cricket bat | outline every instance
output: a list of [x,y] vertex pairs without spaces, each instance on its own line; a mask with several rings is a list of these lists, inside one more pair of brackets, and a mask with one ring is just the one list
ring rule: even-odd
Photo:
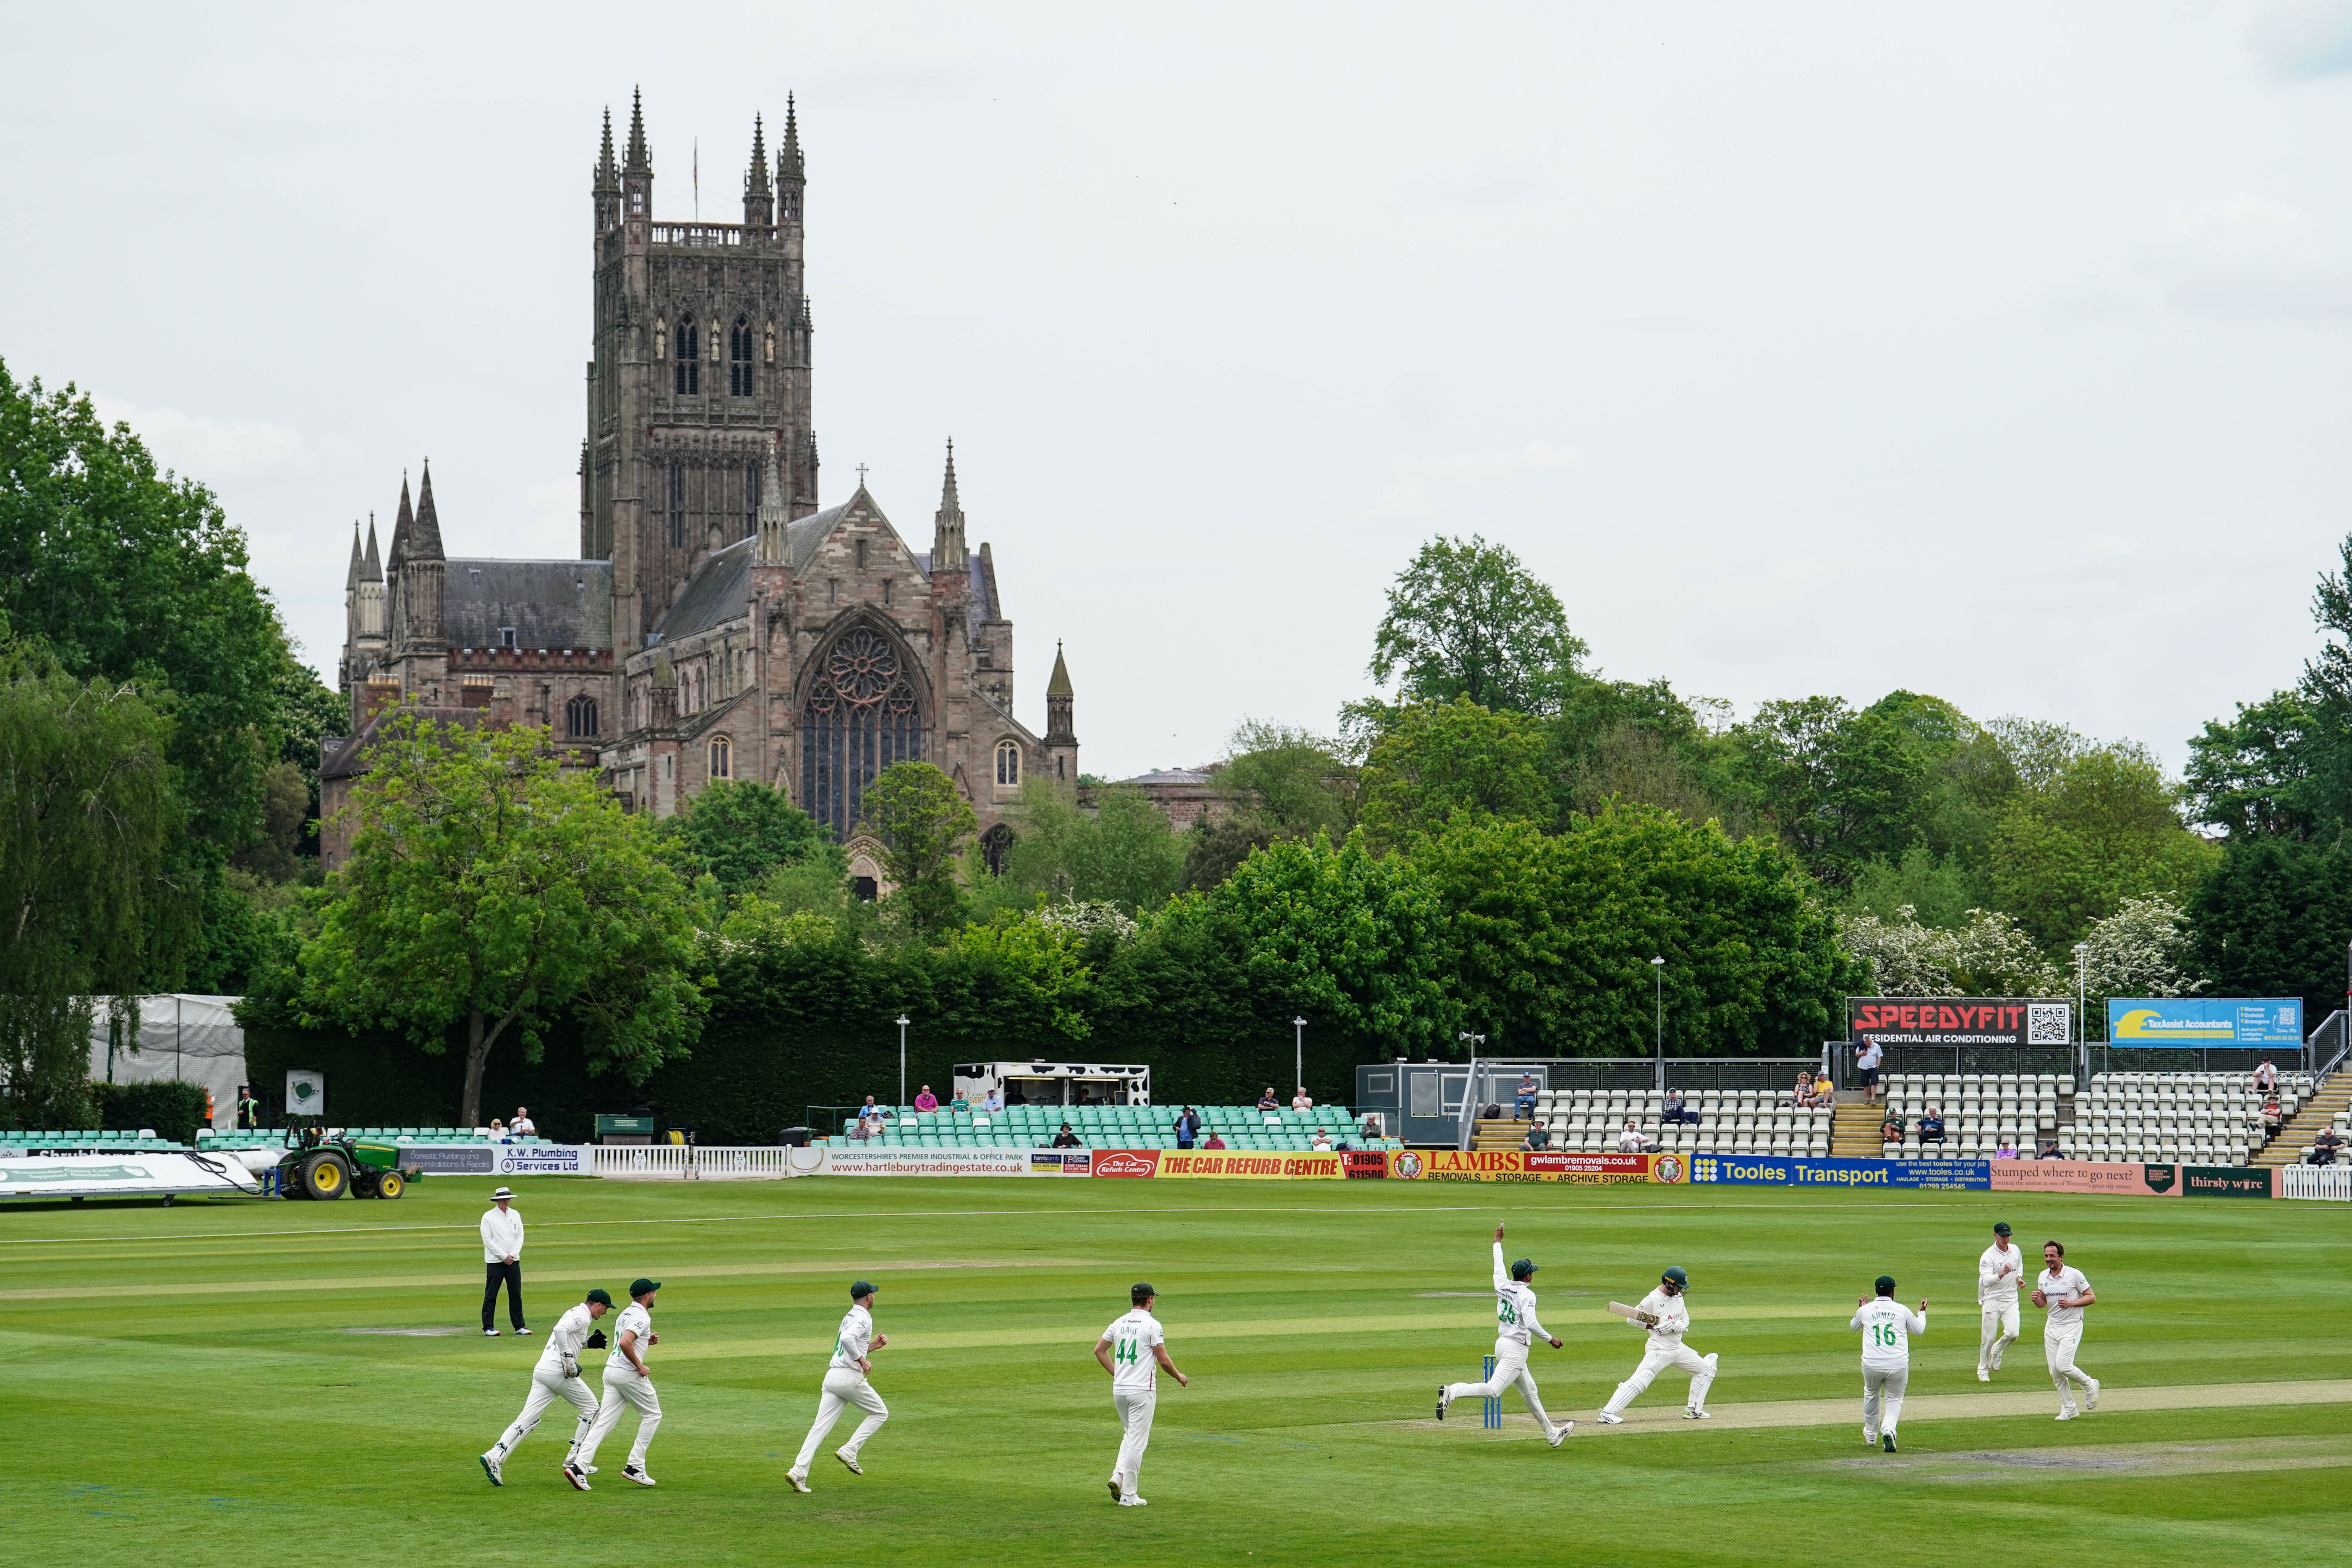
[[1607,1303],[1607,1310],[1622,1318],[1636,1321],[1641,1321],[1644,1316],[1635,1308],[1613,1300]]

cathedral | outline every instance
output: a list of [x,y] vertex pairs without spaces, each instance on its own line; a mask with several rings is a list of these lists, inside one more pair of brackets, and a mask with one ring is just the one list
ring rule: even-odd
[[[580,559],[538,560],[446,556],[428,465],[413,497],[404,478],[388,549],[354,530],[340,684],[351,705],[352,734],[322,743],[321,816],[331,819],[365,768],[379,729],[399,710],[466,723],[547,725],[569,761],[593,769],[628,808],[668,816],[712,780],[757,779],[782,791],[851,848],[854,876],[879,881],[878,858],[856,835],[863,788],[883,767],[911,759],[937,764],[973,805],[991,860],[1001,858],[1024,776],[1077,784],[1071,682],[1057,649],[1041,737],[1013,718],[1015,649],[988,542],[968,548],[950,442],[929,551],[913,550],[862,482],[845,502],[821,509],[811,395],[813,324],[803,271],[805,164],[790,101],[772,167],[756,120],[740,225],[656,222],[641,104],[634,104],[625,152],[616,159],[609,112],[593,180],[593,353],[586,371],[587,426],[579,458]],[[328,827],[321,841],[330,870],[344,858],[349,833]]]

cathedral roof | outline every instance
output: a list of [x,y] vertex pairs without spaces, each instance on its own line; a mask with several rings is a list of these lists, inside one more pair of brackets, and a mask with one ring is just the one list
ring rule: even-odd
[[[746,537],[709,554],[697,567],[680,596],[653,628],[666,644],[746,615],[751,594],[751,575],[757,539]],[[788,531],[788,542],[797,555],[797,539]]]
[[796,574],[804,570],[824,539],[847,511],[851,503],[845,502],[793,521],[787,528],[787,563]]
[[503,630],[513,628],[518,648],[593,649],[612,647],[611,563],[603,561],[455,559],[447,562],[443,592],[444,638],[452,647],[492,647],[504,646]]

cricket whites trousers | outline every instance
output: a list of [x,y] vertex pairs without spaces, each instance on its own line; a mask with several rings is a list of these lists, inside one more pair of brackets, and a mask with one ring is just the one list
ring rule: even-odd
[[577,1417],[567,1458],[586,1438],[599,1413],[598,1402],[583,1377],[566,1377],[559,1371],[534,1370],[531,1385],[522,1410],[489,1452],[501,1463],[536,1428],[549,1405],[558,1399],[567,1400],[576,1408]]
[[1556,1429],[1540,1402],[1536,1381],[1527,1368],[1530,1347],[1506,1338],[1497,1340],[1495,1350],[1495,1371],[1486,1383],[1461,1383],[1448,1385],[1444,1394],[1449,1404],[1463,1398],[1497,1398],[1515,1386],[1548,1436]]
[[1659,1372],[1674,1368],[1686,1371],[1692,1375],[1686,1408],[1704,1409],[1705,1398],[1717,1373],[1717,1356],[1713,1352],[1702,1358],[1678,1341],[1669,1343],[1653,1339],[1634,1373],[1620,1385],[1604,1408],[1607,1414],[1618,1415],[1649,1386]]
[[1864,1433],[1866,1442],[1877,1442],[1882,1433],[1892,1436],[1896,1433],[1908,1380],[1908,1366],[1891,1368],[1864,1367]]
[[635,1407],[642,1415],[627,1462],[629,1468],[643,1470],[648,1448],[663,1416],[652,1380],[629,1367],[608,1364],[604,1374],[604,1395],[595,1419],[575,1452],[574,1461],[583,1468],[593,1463],[602,1441],[616,1427],[624,1404]]
[[1979,1371],[2000,1371],[2004,1350],[2020,1337],[2020,1310],[2017,1298],[2013,1294],[2005,1300],[1994,1299],[1982,1302]]
[[1123,1500],[1136,1497],[1141,1461],[1149,1442],[1156,1407],[1156,1392],[1114,1392],[1114,1406],[1121,1423],[1123,1434],[1116,1465],[1109,1480],[1118,1487]]
[[2093,1385],[2094,1380],[2075,1365],[2074,1356],[2082,1337],[2083,1329],[2080,1321],[2059,1328],[2046,1329],[2045,1333],[2045,1355],[2053,1384],[2060,1394],[2062,1415],[2074,1412],[2074,1385],[2079,1384],[2087,1392]]
[[854,1405],[868,1414],[838,1453],[855,1461],[866,1440],[888,1419],[888,1408],[865,1375],[853,1368],[836,1367],[829,1369],[824,1379],[817,1415],[810,1427],[793,1467],[793,1473],[806,1479],[812,1460],[846,1407]]
[[494,1328],[495,1310],[501,1284],[506,1288],[511,1326],[518,1331],[526,1326],[521,1296],[521,1271],[520,1262],[499,1262],[486,1263],[486,1284],[481,1313],[483,1330],[488,1331]]

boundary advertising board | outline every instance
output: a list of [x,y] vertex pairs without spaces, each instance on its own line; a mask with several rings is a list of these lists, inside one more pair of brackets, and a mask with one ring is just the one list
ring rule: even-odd
[[1988,1170],[1994,1163],[1984,1159],[1921,1160],[1720,1154],[1703,1152],[1692,1155],[1690,1179],[1694,1184],[1743,1184],[1863,1189],[1983,1190],[1992,1185]]
[[2303,1047],[2303,1005],[2300,998],[2243,999],[2194,997],[2164,999],[2113,998],[2107,1004],[2107,1037],[2111,1045],[2138,1047]]
[[1442,1182],[1543,1183],[1586,1184],[1675,1184],[1684,1181],[1687,1169],[1683,1156],[1673,1154],[1591,1153],[1559,1151],[1460,1151],[1439,1149],[1394,1152],[1389,1155],[1389,1175],[1401,1179]]
[[1849,997],[1849,1039],[1857,1045],[1872,1041],[1883,1047],[1951,1046],[2043,1047],[2071,1044],[2073,1004],[2063,999],[2011,997]]

